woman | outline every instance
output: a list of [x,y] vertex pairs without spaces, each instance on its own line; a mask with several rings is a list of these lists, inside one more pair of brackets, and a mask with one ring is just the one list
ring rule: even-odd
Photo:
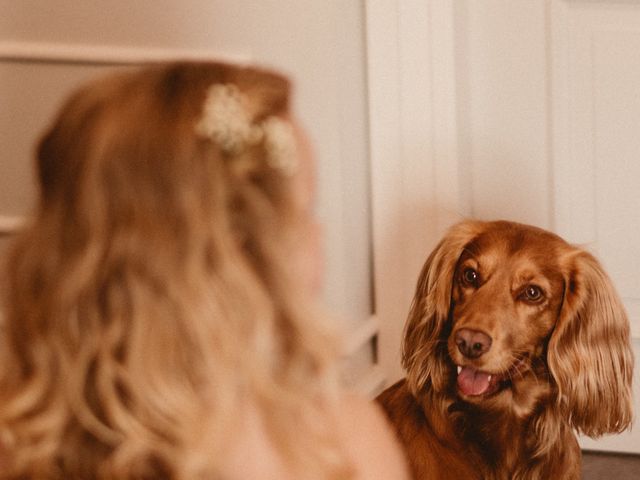
[[17,238],[8,258],[5,293],[5,322],[0,367],[0,427],[2,446],[1,479],[289,479],[406,478],[402,457],[384,421],[368,402],[340,394],[335,377],[335,341],[322,327],[311,305],[319,276],[318,232],[312,215],[313,169],[309,148],[289,111],[289,82],[275,73],[229,65],[182,63],[117,74],[85,86],[70,98],[40,143],[36,158],[41,197],[31,225]]

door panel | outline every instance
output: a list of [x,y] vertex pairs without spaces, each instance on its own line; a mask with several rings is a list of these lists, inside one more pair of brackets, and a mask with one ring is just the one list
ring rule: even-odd
[[[640,181],[640,5],[636,2],[570,2],[557,0],[551,3],[551,32],[552,118],[554,151],[552,159],[555,170],[555,225],[558,232],[573,241],[585,244],[601,259],[622,297],[630,317],[636,357],[635,396],[637,413],[640,409],[640,389],[638,360],[640,356],[640,244],[640,196],[637,189]],[[640,453],[640,433],[637,428],[633,432],[598,440],[582,439],[582,447]]]

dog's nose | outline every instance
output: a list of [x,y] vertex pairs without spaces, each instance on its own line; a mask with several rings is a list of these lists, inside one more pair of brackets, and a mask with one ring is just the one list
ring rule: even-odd
[[465,357],[472,358],[477,358],[484,354],[491,348],[492,340],[488,335],[480,331],[465,328],[458,330],[455,334],[455,342],[459,350]]

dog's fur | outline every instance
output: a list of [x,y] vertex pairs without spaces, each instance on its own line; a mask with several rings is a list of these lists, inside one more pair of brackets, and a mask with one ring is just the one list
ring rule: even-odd
[[[632,378],[633,362],[628,322],[623,306],[604,270],[593,256],[553,234],[534,227],[504,221],[492,222],[465,221],[452,227],[427,260],[421,272],[405,332],[402,361],[408,376],[379,395],[379,399],[405,447],[415,479],[546,479],[580,479],[580,452],[574,431],[594,437],[625,430],[632,423]],[[476,335],[477,343],[464,344],[463,331]],[[466,382],[457,375],[461,365]]]

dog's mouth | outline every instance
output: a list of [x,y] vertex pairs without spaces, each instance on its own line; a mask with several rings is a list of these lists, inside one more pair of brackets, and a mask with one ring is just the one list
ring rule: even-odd
[[478,370],[470,366],[458,366],[457,385],[458,389],[463,395],[472,397],[485,396],[491,395],[499,390],[504,380],[504,375],[500,375],[492,374]]
[[459,392],[466,397],[486,397],[497,393],[511,386],[514,373],[521,374],[521,370],[525,363],[525,359],[519,359],[507,370],[501,373],[491,373],[477,369],[469,365],[461,366],[457,366],[457,387]]

